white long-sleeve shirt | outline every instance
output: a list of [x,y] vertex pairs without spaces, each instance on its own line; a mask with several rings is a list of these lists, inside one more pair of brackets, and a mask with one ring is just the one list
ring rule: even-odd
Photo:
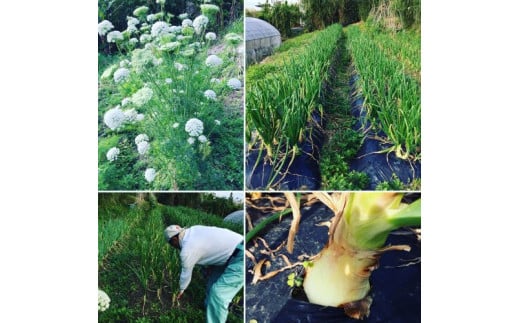
[[243,240],[243,236],[230,230],[222,228],[197,225],[186,229],[183,237],[180,241],[181,250],[180,255],[182,266],[182,271],[180,277],[180,290],[185,290],[188,286],[191,280],[193,269],[195,265],[224,265],[233,252],[237,245]]

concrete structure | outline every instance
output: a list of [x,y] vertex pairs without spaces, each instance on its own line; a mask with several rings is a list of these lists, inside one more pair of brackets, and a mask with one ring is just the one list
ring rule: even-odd
[[272,54],[274,50],[280,46],[281,42],[281,34],[274,26],[263,20],[250,17],[245,17],[246,23],[245,22],[246,33],[246,61],[247,65],[261,61],[264,58]]

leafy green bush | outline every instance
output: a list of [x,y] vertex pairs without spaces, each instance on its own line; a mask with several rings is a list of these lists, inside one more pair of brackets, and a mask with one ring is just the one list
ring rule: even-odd
[[[117,59],[99,54],[100,66],[107,66],[99,76],[99,189],[107,190],[155,189],[159,190],[196,189],[237,189],[242,187],[242,178],[238,175],[242,168],[242,135],[243,121],[240,112],[242,105],[240,98],[242,94],[240,77],[243,73],[238,48],[242,41],[238,34],[225,38],[226,42],[218,47],[219,53],[210,55],[210,50],[219,40],[215,32],[211,32],[212,20],[202,14],[189,21],[187,14],[175,18],[165,10],[166,6],[160,6],[160,11],[152,13],[153,7],[137,7],[127,19],[127,28],[121,32],[114,29],[115,24],[105,20],[98,24],[98,33],[110,49],[118,52]],[[231,24],[231,30],[237,31],[242,27],[242,23]],[[171,25],[168,21],[184,19],[182,25]],[[233,161],[228,160],[230,156],[234,157]]]
[[276,2],[275,4],[267,9],[264,14],[264,19],[274,26],[280,33],[283,38],[288,38],[292,36],[291,29],[292,27],[299,26],[300,20],[303,15],[300,11],[299,6],[295,4],[287,4],[287,2]]
[[348,165],[340,154],[336,154],[334,155],[328,155],[324,157],[320,164],[320,168],[322,172],[322,186],[328,190],[364,190],[368,188],[369,182],[369,178],[367,174],[360,172],[350,170]]
[[393,5],[394,9],[399,17],[404,29],[407,29],[420,24],[421,20],[421,0],[394,0]]

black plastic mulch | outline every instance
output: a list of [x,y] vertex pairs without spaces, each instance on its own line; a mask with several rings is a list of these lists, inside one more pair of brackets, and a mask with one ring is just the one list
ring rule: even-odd
[[383,132],[376,133],[371,129],[369,120],[363,125],[362,120],[366,120],[366,111],[363,107],[363,97],[355,92],[355,83],[359,77],[356,73],[350,78],[351,96],[351,113],[357,120],[355,124],[355,129],[361,133],[366,134],[363,143],[356,156],[350,163],[350,169],[368,174],[370,179],[369,190],[374,190],[379,183],[393,180],[395,175],[403,184],[408,184],[414,179],[421,177],[421,166],[420,162],[413,163],[396,157],[395,153],[377,153],[391,146],[389,144],[385,144],[378,140],[374,139],[376,135],[383,138],[387,136]]
[[[420,257],[420,243],[410,231],[404,229],[390,235],[387,244],[408,244],[413,248],[410,253],[394,251],[383,254],[380,260],[380,267],[372,274],[371,279],[372,290],[371,295],[373,299],[370,316],[361,322],[411,323],[420,321],[420,262],[414,264]],[[250,259],[246,257],[246,323],[253,319],[259,322],[360,322],[345,316],[341,309],[320,306],[300,301],[292,297],[292,288],[287,285],[287,277],[292,272],[301,272],[301,266],[282,272],[268,280],[260,281],[256,285],[251,284],[253,277],[252,271],[254,264]],[[328,227],[315,225],[321,222],[330,220],[334,214],[321,203],[317,203],[303,210],[299,230],[296,236],[294,245],[295,249],[292,255],[284,248],[276,254],[284,253],[293,262],[298,261],[297,257],[302,254],[314,255],[320,251],[327,241]],[[274,223],[266,227],[258,236],[264,238],[272,250],[286,240],[292,216],[287,214],[280,222]],[[248,250],[253,253],[257,261],[263,258],[270,258],[271,264],[270,271],[286,266],[281,257],[272,258],[260,252],[265,247],[259,242],[257,248],[253,247],[254,243],[250,242],[247,246]],[[248,213],[252,219],[253,223],[257,223],[265,214],[249,209]]]

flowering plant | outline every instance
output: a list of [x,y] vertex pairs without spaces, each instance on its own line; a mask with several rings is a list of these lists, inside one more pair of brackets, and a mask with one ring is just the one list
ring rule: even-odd
[[103,291],[98,289],[98,311],[100,311],[102,312],[108,309],[109,308],[110,300],[109,296]]
[[[230,91],[225,82],[219,82],[233,75],[242,75],[242,66],[236,63],[229,49],[217,43],[217,30],[212,30],[211,18],[203,14],[193,18],[186,14],[179,15],[179,20],[171,20],[173,16],[165,11],[165,1],[155,0],[160,6],[160,12],[154,13],[149,7],[143,6],[135,9],[132,16],[126,17],[127,30],[120,32],[108,20],[98,23],[98,33],[110,42],[115,42],[119,54],[101,74],[99,86],[100,90],[100,157],[100,187],[108,189],[183,189],[204,188],[210,182],[222,184],[211,177],[222,176],[232,179],[226,184],[238,189],[241,185],[237,175],[219,175],[231,172],[230,163],[210,158],[219,155],[226,158],[233,155],[241,155],[243,144],[229,145],[228,141],[241,142],[242,124],[240,115],[234,127],[222,127],[220,122],[228,124],[230,119],[235,120],[237,115],[227,116],[224,108]],[[234,173],[239,174],[241,169],[238,161]],[[211,11],[218,7],[210,5],[203,7]],[[210,165],[221,167],[221,172],[215,172],[215,167]],[[235,94],[232,99],[240,100]],[[241,110],[241,104],[236,109]]]

